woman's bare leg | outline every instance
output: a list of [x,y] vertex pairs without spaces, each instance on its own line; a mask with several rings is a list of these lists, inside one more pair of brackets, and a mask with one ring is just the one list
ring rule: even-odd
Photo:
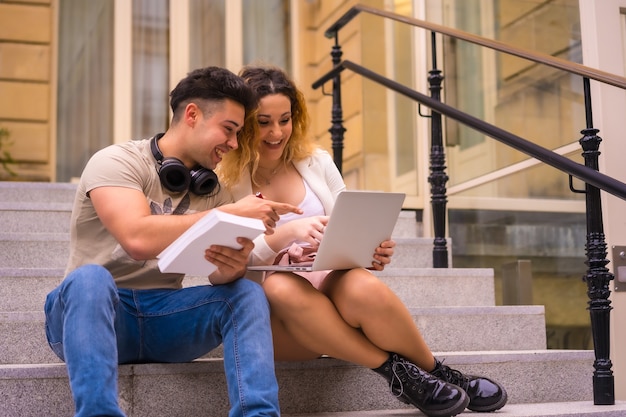
[[271,314],[271,323],[273,338],[274,352],[275,360],[284,361],[297,361],[310,360],[318,358],[322,355],[321,354],[308,349],[297,341],[286,328],[283,323],[275,314]]
[[354,328],[360,328],[368,340],[380,349],[385,351],[398,353],[426,371],[433,371],[436,362],[431,351],[424,340],[409,311],[396,294],[374,275],[365,269],[355,269],[348,271],[335,271],[325,280],[320,289],[333,303],[344,321]]
[[264,280],[263,287],[270,304],[275,343],[276,360],[304,360],[324,354],[370,368],[379,367],[388,357],[388,353],[371,343],[360,330],[346,323],[328,297],[316,289],[305,278],[289,273],[273,273]]

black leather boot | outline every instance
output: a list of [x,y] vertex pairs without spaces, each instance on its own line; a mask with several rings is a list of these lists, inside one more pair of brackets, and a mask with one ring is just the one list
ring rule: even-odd
[[393,394],[404,403],[411,404],[416,407],[429,417],[451,417],[463,412],[469,402],[468,396],[460,387],[444,381],[421,369],[409,361],[397,354],[391,354],[388,360],[380,367],[373,370],[387,379]]
[[459,371],[451,368],[436,359],[436,367],[431,373],[443,380],[461,387],[466,392],[470,399],[468,409],[479,412],[490,412],[495,411],[503,407],[507,401],[507,394],[505,389],[501,385],[494,381],[484,377],[469,375],[465,375]]

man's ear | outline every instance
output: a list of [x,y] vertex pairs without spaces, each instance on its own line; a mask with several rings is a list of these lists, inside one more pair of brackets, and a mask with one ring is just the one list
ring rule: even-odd
[[200,109],[199,108],[196,104],[192,102],[187,105],[185,109],[184,118],[185,123],[191,127],[194,127],[197,120],[201,113]]

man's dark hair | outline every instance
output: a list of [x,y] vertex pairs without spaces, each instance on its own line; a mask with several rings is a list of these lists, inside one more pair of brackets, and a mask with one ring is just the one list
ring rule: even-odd
[[170,105],[176,120],[178,116],[177,111],[184,107],[194,100],[222,102],[228,98],[243,105],[245,109],[246,113],[248,113],[256,108],[256,100],[255,95],[247,84],[240,77],[228,70],[223,68],[211,66],[194,70],[178,83],[176,87],[170,92]]

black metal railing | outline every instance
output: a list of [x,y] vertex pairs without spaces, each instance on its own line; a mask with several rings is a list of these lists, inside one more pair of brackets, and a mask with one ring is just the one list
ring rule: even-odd
[[[588,286],[589,306],[595,357],[593,379],[594,405],[614,404],[614,380],[610,355],[610,317],[611,305],[609,283],[614,277],[605,266],[610,262],[606,259],[607,249],[603,227],[600,189],[626,201],[626,184],[599,172],[598,156],[601,139],[597,134],[600,130],[593,128],[591,97],[589,85],[590,79],[626,90],[626,78],[567,61],[548,55],[526,50],[447,27],[362,5],[354,5],[324,33],[327,37],[336,39],[332,51],[334,68],[314,82],[312,87],[316,89],[333,80],[332,126],[330,130],[335,162],[341,171],[344,128],[342,119],[341,88],[340,73],[347,69],[431,108],[431,137],[430,166],[431,202],[435,235],[433,253],[433,267],[448,268],[445,230],[446,208],[447,199],[446,192],[445,152],[442,139],[441,115],[442,114],[570,175],[570,187],[572,191],[585,193],[587,228],[586,255],[587,274],[583,277]],[[582,76],[584,91],[586,126],[581,132],[583,136],[579,142],[583,148],[584,166],[552,151],[470,115],[442,102],[440,97],[442,73],[437,67],[436,50],[436,33],[466,41],[574,74]],[[424,95],[348,60],[341,61],[341,47],[338,40],[338,31],[361,12],[372,14],[431,31],[432,51],[432,66],[428,79],[431,96]],[[585,183],[585,190],[574,190],[571,178],[576,177]]]

